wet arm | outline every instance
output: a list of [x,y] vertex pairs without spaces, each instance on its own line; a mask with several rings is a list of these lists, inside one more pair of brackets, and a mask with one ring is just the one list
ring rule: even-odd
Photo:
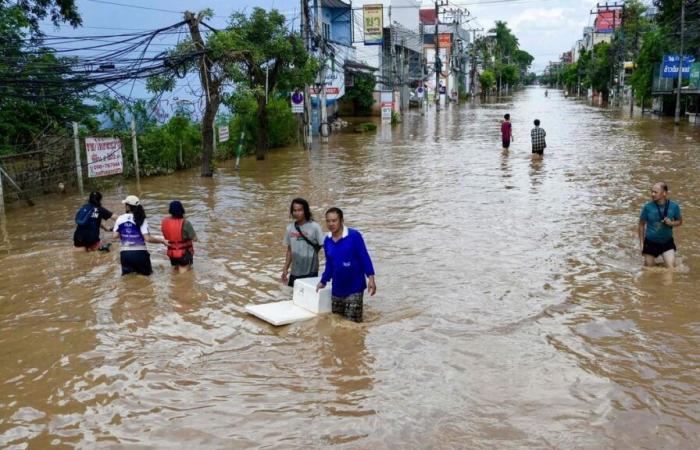
[[646,225],[646,221],[642,220],[639,221],[638,230],[638,236],[640,244],[640,247],[643,248],[644,242]]
[[144,234],[143,236],[145,241],[150,243],[168,245],[168,241],[162,238],[158,238],[150,235],[151,234]]
[[[333,267],[333,259],[326,254],[326,258],[325,269],[323,273],[319,284],[322,284],[324,288],[326,284],[332,279]],[[325,253],[325,249],[324,247],[324,251]]]
[[364,241],[360,234],[358,237],[358,249],[359,255],[363,265],[364,272],[367,277],[373,277],[375,274],[372,262]]
[[291,247],[292,246],[288,245],[285,254],[285,262],[283,268],[282,274],[282,278],[283,282],[288,280],[288,273],[292,260],[292,256]]

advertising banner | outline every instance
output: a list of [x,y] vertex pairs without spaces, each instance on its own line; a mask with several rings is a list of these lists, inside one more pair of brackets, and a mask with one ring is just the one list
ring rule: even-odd
[[363,5],[364,36],[364,41],[365,45],[381,45],[383,42],[383,5],[381,4]]
[[[661,78],[678,78],[679,63],[680,59],[678,55],[664,55],[661,70]],[[695,57],[693,56],[685,55],[683,59],[682,72],[682,78],[685,79],[689,78],[691,66],[695,61]]]
[[599,11],[596,18],[595,23],[595,31],[598,33],[613,33],[613,31],[621,25],[621,18],[616,10],[608,10],[606,11]]
[[91,178],[122,173],[123,169],[122,147],[121,142],[118,138],[92,138],[85,138],[86,153],[88,165],[88,177]]

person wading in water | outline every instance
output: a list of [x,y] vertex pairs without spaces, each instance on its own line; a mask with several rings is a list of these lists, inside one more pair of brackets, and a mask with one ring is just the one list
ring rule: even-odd
[[193,263],[194,249],[193,242],[197,240],[196,234],[192,225],[188,220],[184,219],[185,209],[180,201],[175,200],[170,203],[169,208],[170,217],[164,218],[161,223],[161,230],[165,239],[169,242],[167,252],[171,265],[181,273],[191,269]]
[[329,232],[324,241],[324,251],[326,258],[326,264],[324,272],[316,288],[317,292],[325,287],[328,282],[332,280],[332,312],[356,322],[363,322],[363,295],[366,288],[372,297],[376,292],[375,274],[373,265],[361,234],[357,230],[344,226],[343,213],[339,208],[334,207],[327,210],[326,215],[326,221]]

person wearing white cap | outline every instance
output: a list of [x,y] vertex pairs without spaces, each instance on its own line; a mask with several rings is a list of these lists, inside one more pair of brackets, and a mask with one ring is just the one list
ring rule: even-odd
[[122,202],[125,206],[125,213],[117,218],[113,231],[113,235],[114,239],[119,239],[121,243],[121,248],[120,257],[122,269],[122,275],[126,275],[132,273],[137,273],[148,276],[152,273],[150,255],[147,250],[146,242],[168,245],[168,241],[150,235],[145,211],[140,203],[139,198],[133,195],[129,195]]

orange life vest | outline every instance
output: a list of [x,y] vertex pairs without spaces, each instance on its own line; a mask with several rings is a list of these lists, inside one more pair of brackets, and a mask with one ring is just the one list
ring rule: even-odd
[[182,258],[185,254],[188,249],[193,256],[194,252],[193,242],[190,240],[183,240],[183,231],[184,219],[167,217],[162,220],[161,228],[164,238],[169,241],[167,256],[170,258],[177,259]]

